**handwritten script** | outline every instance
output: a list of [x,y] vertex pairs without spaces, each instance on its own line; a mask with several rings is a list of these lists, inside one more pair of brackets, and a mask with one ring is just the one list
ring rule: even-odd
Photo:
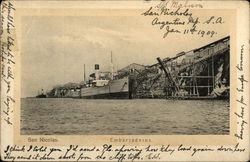
[[163,38],[165,38],[171,34],[195,35],[202,37],[212,37],[218,33],[219,32],[215,29],[220,27],[220,25],[225,23],[223,17],[211,15],[209,16],[200,16],[196,13],[197,14],[193,13],[191,8],[202,8],[204,7],[200,4],[195,3],[195,4],[188,3],[188,1],[180,2],[182,1],[176,2],[178,1],[166,1],[154,6],[152,6],[142,13],[140,14],[144,16],[152,18],[151,25],[158,28],[162,31],[163,31]]
[[183,152],[187,153],[191,156],[195,156],[199,154],[204,154],[210,152],[228,152],[233,153],[240,152],[244,152],[245,150],[244,148],[240,148],[238,143],[234,146],[229,147],[223,146],[214,147],[206,146],[199,146],[201,147],[184,145],[174,146],[169,145],[153,146],[150,145],[146,146],[128,146],[124,145],[116,147],[110,144],[105,144],[102,146],[87,146],[71,145],[62,149],[62,148],[51,147],[30,145],[28,146],[18,146],[16,145],[12,146],[8,145],[4,150],[4,159],[13,161],[18,160],[26,160],[30,161],[37,160],[46,160],[50,161],[55,160],[59,160],[66,161],[64,160],[75,161],[86,161],[90,160],[107,161],[116,161],[120,162],[125,161],[135,161],[160,160],[164,157],[168,156],[172,156],[178,152]]
[[[124,161],[128,161],[132,162],[137,161],[152,161],[167,160],[165,158],[176,155],[179,153],[183,153],[192,157],[212,153],[227,152],[231,154],[237,153],[246,152],[246,148],[241,147],[240,142],[244,139],[245,131],[247,126],[246,115],[247,102],[244,96],[247,90],[245,88],[248,81],[245,76],[244,62],[245,45],[242,43],[240,53],[240,58],[236,67],[238,72],[237,80],[238,82],[237,93],[238,93],[236,101],[240,107],[234,114],[237,118],[237,131],[234,135],[238,142],[231,146],[226,146],[222,145],[218,146],[200,146],[186,145],[182,144],[175,146],[169,144],[156,146],[150,145],[146,146],[126,145],[117,146],[107,143],[100,146],[89,146],[71,145],[63,147],[36,145],[8,145],[3,147],[2,159],[10,161],[34,161],[38,160],[55,161],[116,161],[120,162]],[[225,22],[224,18],[212,15],[205,17],[201,17],[191,10],[191,8],[204,8],[200,3],[192,4],[188,2],[167,1],[161,3],[157,6],[153,6],[144,11],[141,15],[146,17],[150,17],[151,21],[150,24],[163,32],[163,38],[165,38],[172,34],[195,35],[202,37],[212,37],[219,33],[215,30],[210,30],[215,28],[204,28],[204,26],[216,26],[218,27]],[[10,1],[4,1],[1,6],[1,52],[1,90],[4,95],[2,95],[2,117],[8,126],[13,125],[13,106],[16,101],[13,94],[14,89],[13,85],[15,77],[14,68],[16,63],[15,60],[15,27],[14,14],[16,9]]]
[[239,130],[235,135],[239,140],[243,140],[244,136],[244,131],[247,124],[248,124],[246,120],[245,119],[245,109],[247,106],[247,104],[245,100],[244,94],[246,90],[245,89],[245,84],[249,82],[244,78],[244,61],[245,45],[243,44],[240,49],[239,62],[236,67],[239,74],[238,77],[238,87],[236,88],[238,95],[236,96],[240,97],[235,101],[239,104],[240,109],[236,112],[234,114],[236,115],[237,119],[237,125],[240,129]]
[[13,91],[14,75],[15,55],[15,51],[13,50],[15,45],[15,38],[13,37],[15,25],[14,24],[14,13],[15,9],[12,3],[8,1],[5,1],[1,6],[1,21],[2,25],[1,32],[1,78],[2,82],[1,83],[3,96],[3,105],[2,112],[4,120],[9,125],[13,125],[13,123],[11,115],[13,112],[13,105],[15,102],[15,100],[13,96]]

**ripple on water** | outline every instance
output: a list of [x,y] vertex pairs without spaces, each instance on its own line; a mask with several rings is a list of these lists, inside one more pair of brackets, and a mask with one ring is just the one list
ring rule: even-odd
[[176,134],[229,134],[229,114],[230,108],[227,107],[229,103],[228,101],[182,101],[142,99],[140,100],[96,100],[48,98],[45,99],[29,98],[21,100],[21,134],[94,134],[112,134],[116,135],[121,134],[133,135],[140,134],[161,134],[165,135]]

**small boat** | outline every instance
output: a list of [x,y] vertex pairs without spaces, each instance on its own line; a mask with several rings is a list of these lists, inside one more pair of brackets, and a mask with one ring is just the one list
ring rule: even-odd
[[37,98],[44,98],[48,97],[44,94],[40,94],[35,97]]
[[37,93],[39,94],[35,97],[38,98],[46,98],[47,97],[44,93],[42,88],[42,92],[41,93]]

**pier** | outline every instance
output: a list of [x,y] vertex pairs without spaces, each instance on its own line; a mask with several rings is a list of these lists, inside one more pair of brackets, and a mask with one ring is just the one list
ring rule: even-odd
[[[95,79],[86,83],[86,76],[84,76],[85,81],[80,83],[70,83],[53,88],[47,95],[49,97],[56,97],[61,98],[65,97],[70,98],[97,98],[94,96],[85,96],[89,94],[95,94],[98,96],[110,96],[107,98],[119,98],[124,97],[125,99],[142,98],[156,98],[179,99],[229,99],[230,71],[230,37],[226,37],[206,45],[190,51],[178,53],[175,57],[169,58],[156,58],[156,64],[145,66],[139,64],[133,63],[117,71],[117,73],[112,72],[98,72],[98,75],[103,76],[102,80],[98,80],[106,83],[101,86],[95,85],[96,72],[89,76]],[[124,94],[126,95],[120,95],[120,93]],[[98,71],[99,71],[99,64],[98,66]]]
[[134,98],[165,98],[188,99],[204,99],[225,98],[229,98],[229,85],[230,80],[229,73],[230,75],[229,65],[230,55],[229,36],[216,41],[202,47],[186,52],[182,52],[178,54],[172,58],[164,58],[166,59],[157,58],[158,63],[147,67],[147,69],[141,72],[138,72],[136,78],[137,86],[133,88],[136,89],[133,94]]

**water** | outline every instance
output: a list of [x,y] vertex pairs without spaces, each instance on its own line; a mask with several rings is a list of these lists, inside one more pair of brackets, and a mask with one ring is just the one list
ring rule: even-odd
[[188,134],[206,135],[215,134],[229,134],[229,101],[216,100],[214,101],[196,100],[198,101],[180,100],[141,99],[135,100],[102,100],[80,99],[58,98],[27,98],[21,100],[21,134],[26,135],[33,135],[37,134],[42,135],[86,135],[101,135],[110,134],[117,135],[121,134],[128,135],[146,135],[155,134],[153,135]]

